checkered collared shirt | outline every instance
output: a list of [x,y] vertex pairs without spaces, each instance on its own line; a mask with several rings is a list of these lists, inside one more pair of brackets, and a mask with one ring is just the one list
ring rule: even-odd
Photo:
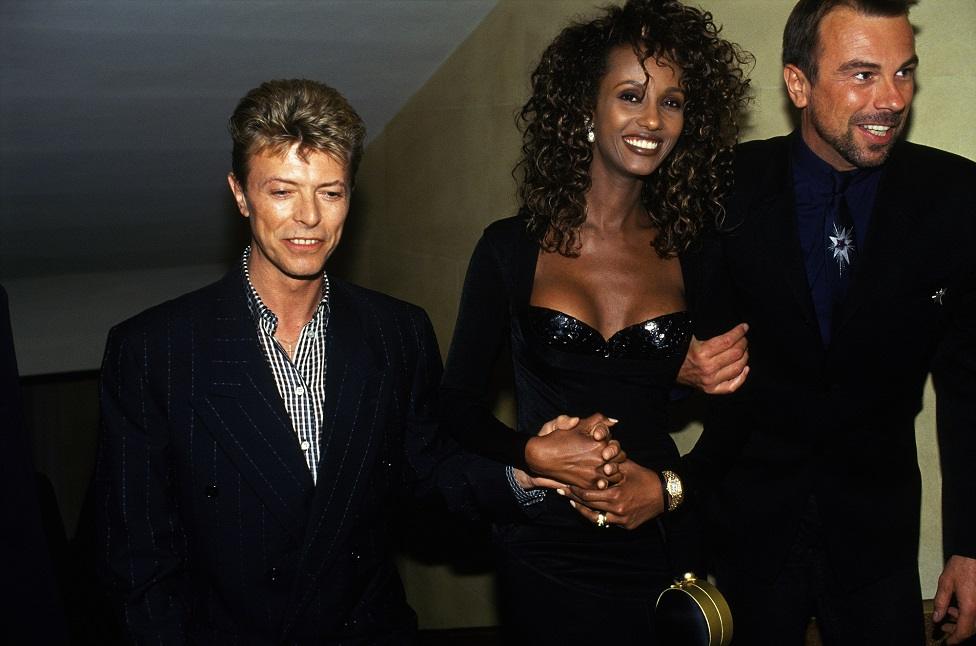
[[270,367],[279,393],[283,401],[312,476],[313,482],[317,482],[317,470],[320,459],[320,436],[324,414],[326,359],[326,332],[329,315],[329,284],[327,276],[323,273],[322,298],[312,318],[301,330],[292,359],[274,336],[278,323],[277,316],[263,302],[250,280],[248,265],[251,247],[247,247],[242,255],[241,264],[247,286],[247,301],[256,324],[261,348]]

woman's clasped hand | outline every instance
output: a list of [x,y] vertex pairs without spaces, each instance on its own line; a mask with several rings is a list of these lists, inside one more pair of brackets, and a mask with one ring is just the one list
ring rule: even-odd
[[571,487],[601,490],[620,482],[622,477],[618,466],[627,458],[618,441],[611,439],[611,428],[617,421],[598,413],[583,419],[561,415],[545,423],[536,436],[528,441],[525,451],[526,461],[530,470],[530,474],[516,470],[516,476],[523,488],[549,488],[564,492]]

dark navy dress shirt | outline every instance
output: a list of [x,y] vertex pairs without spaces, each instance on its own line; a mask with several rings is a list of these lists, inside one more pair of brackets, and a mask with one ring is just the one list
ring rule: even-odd
[[[824,235],[824,217],[833,217],[835,176],[841,174],[809,149],[797,130],[792,136],[791,159],[798,235],[812,298],[824,346],[829,346],[836,298],[826,276],[826,241]],[[863,258],[867,234],[881,173],[878,167],[848,171],[842,174],[851,176],[845,195],[854,224],[856,235],[855,248],[859,258]]]

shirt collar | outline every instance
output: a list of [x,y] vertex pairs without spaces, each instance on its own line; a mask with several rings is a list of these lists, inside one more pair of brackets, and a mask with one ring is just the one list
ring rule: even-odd
[[[276,330],[278,321],[276,314],[266,306],[251,281],[249,271],[249,261],[251,248],[249,244],[243,252],[241,258],[241,269],[245,279],[248,306],[252,316],[256,322],[267,330],[272,336]],[[311,320],[316,327],[328,310],[330,289],[328,275],[323,270],[322,296],[316,311]]]
[[832,194],[839,178],[844,177],[844,184],[848,187],[852,187],[863,182],[880,171],[882,167],[862,168],[856,168],[850,171],[837,171],[810,149],[798,129],[792,133],[791,158],[793,163],[794,173],[800,175],[814,186],[818,191],[827,194]]

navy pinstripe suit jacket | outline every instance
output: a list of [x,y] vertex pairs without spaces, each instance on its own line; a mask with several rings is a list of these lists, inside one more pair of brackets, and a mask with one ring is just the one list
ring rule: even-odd
[[117,595],[127,629],[134,641],[160,643],[399,643],[409,640],[415,624],[392,559],[389,536],[392,510],[403,492],[440,492],[452,509],[474,515],[476,508],[497,516],[519,513],[500,464],[460,453],[436,431],[434,402],[442,365],[427,314],[416,307],[333,278],[327,344],[326,403],[318,486],[314,485],[260,346],[245,298],[243,277],[237,269],[217,283],[151,309],[117,326],[110,333],[103,365],[101,392],[103,423],[97,470],[99,569]]

